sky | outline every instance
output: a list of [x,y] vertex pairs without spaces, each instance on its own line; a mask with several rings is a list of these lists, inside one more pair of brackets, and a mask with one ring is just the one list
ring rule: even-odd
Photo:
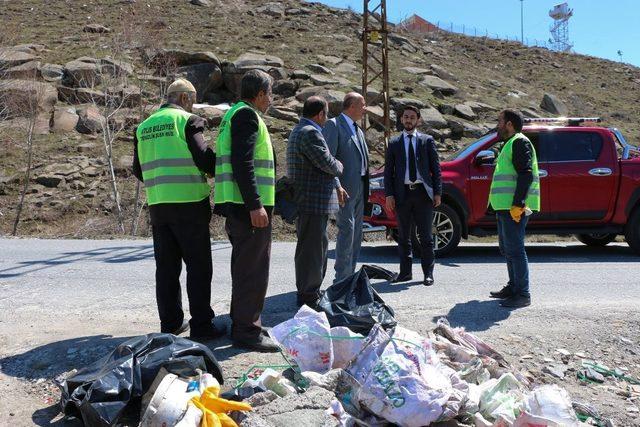
[[[462,32],[463,26],[466,34],[484,34],[488,32],[493,38],[497,34],[502,38],[521,39],[521,5],[524,18],[524,38],[532,44],[533,40],[548,41],[551,36],[549,28],[553,21],[548,14],[551,8],[562,1],[554,0],[438,0],[387,0],[387,13],[389,22],[397,23],[415,13],[435,24],[440,23],[441,28],[448,29],[453,22],[456,32]],[[569,39],[573,44],[573,52],[590,55],[640,66],[640,0],[611,0],[607,1],[589,0],[569,0],[568,3],[574,14],[569,20]],[[363,9],[363,0],[320,0],[320,3],[343,8],[350,7],[359,12]],[[371,4],[379,5],[379,1],[371,0]],[[618,51],[622,52],[622,57],[618,56]]]

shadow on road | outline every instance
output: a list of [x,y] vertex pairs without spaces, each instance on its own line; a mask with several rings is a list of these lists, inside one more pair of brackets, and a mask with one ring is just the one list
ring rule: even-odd
[[467,330],[472,332],[483,331],[487,330],[497,325],[497,322],[504,320],[510,316],[511,310],[499,306],[500,300],[488,300],[484,301],[474,300],[457,304],[450,309],[448,313],[434,316],[432,320],[435,324],[440,317],[446,317],[452,327],[462,326]]
[[0,359],[0,365],[3,373],[10,376],[29,380],[33,380],[54,378],[60,374],[71,370],[75,368],[79,369],[92,363],[108,354],[118,345],[133,337],[114,337],[110,335],[94,335],[58,341],[39,346],[22,353]]
[[[145,260],[153,260],[154,256],[153,247],[152,243],[143,245],[127,246],[116,246],[100,248],[85,251],[63,252],[55,257],[47,259],[37,259],[19,262],[15,265],[4,269],[0,269],[0,278],[12,278],[24,276],[31,273],[59,266],[84,262],[88,261],[115,264],[135,262]],[[229,242],[212,242],[212,251],[216,251],[223,250],[230,247]]]
[[[633,252],[627,245],[609,245],[605,247],[590,247],[579,244],[560,244],[556,246],[543,245],[531,243],[526,248],[530,263],[582,263],[595,262],[602,263],[613,262],[618,263],[623,262],[640,263],[640,257]],[[493,246],[480,245],[476,246],[466,245],[458,247],[451,255],[437,259],[436,264],[454,267],[464,264],[485,263],[505,263],[504,258],[500,255],[497,244]],[[363,246],[360,253],[359,262],[373,264],[393,264],[398,263],[397,246],[393,244],[381,246]],[[335,250],[331,249],[329,253],[329,258],[335,259]]]

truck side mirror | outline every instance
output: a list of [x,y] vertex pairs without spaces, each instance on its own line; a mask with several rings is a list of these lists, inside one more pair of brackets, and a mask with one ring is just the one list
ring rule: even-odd
[[476,155],[474,159],[474,163],[476,166],[485,165],[490,165],[494,164],[496,156],[494,151],[490,150],[482,150]]

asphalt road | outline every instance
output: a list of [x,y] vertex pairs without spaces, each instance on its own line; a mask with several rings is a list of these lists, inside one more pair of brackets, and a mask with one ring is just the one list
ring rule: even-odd
[[[126,337],[158,331],[158,324],[155,304],[153,247],[150,240],[66,240],[0,239],[0,395],[6,406],[0,405],[0,424],[7,420],[7,393],[14,393],[15,399],[33,399],[27,391],[15,391],[21,380],[49,379],[81,363],[90,362],[97,354],[84,354],[81,349],[87,345],[104,352]],[[640,259],[623,243],[615,243],[603,248],[589,248],[578,243],[559,242],[555,243],[531,243],[528,247],[531,269],[532,306],[521,310],[506,310],[488,298],[488,292],[501,287],[507,280],[506,267],[495,244],[464,244],[451,256],[437,261],[434,287],[426,288],[418,281],[401,285],[374,280],[374,286],[396,313],[397,320],[405,327],[426,333],[440,316],[447,316],[453,326],[463,326],[490,341],[512,334],[533,339],[555,341],[549,345],[566,346],[576,337],[587,337],[600,326],[600,335],[607,333],[602,322],[632,321],[632,327],[637,327],[640,302]],[[295,312],[294,243],[273,243],[269,290],[263,315],[264,324],[271,326],[292,317]],[[222,322],[229,323],[230,279],[229,262],[231,249],[229,242],[214,242],[212,246],[214,265],[212,305]],[[389,243],[365,243],[360,261],[397,270],[396,246]],[[265,359],[259,355],[230,352],[227,342],[216,354],[230,374],[237,376],[243,366]],[[49,419],[53,409],[39,415],[37,408],[46,406],[43,401],[33,401],[15,413],[34,420]],[[324,287],[333,279],[333,254],[331,250],[328,272]],[[42,362],[44,357],[65,359],[64,363]],[[420,266],[415,262],[413,276],[421,280]],[[84,357],[74,357],[79,348]],[[188,307],[184,291],[184,306]]]

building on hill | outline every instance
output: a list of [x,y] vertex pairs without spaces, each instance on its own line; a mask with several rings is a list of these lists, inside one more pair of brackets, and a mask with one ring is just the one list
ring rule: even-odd
[[443,31],[436,25],[415,14],[410,17],[404,20],[398,24],[398,27],[402,28],[408,31],[418,33],[427,33],[439,31]]

